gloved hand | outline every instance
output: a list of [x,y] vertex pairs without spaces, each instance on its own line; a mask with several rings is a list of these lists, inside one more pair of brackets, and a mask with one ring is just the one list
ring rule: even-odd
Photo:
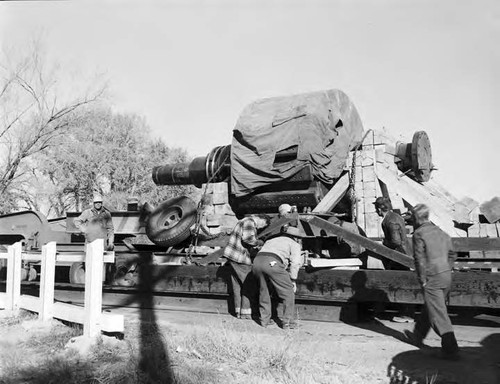
[[107,251],[113,251],[114,249],[114,243],[109,243],[106,248]]
[[264,245],[264,241],[260,239],[257,239],[257,242],[256,247],[260,248],[261,247]]

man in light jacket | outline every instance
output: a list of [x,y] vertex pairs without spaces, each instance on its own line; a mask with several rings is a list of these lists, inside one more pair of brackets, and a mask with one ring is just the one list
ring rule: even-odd
[[272,284],[278,296],[283,302],[283,310],[282,325],[283,329],[292,329],[297,328],[297,323],[295,319],[295,309],[294,304],[295,300],[296,282],[299,270],[303,263],[303,258],[301,252],[301,246],[299,241],[300,233],[299,229],[291,226],[284,226],[279,235],[266,241],[255,258],[252,270],[259,284],[259,294],[260,322],[263,327],[271,326],[271,301],[267,284],[267,279]]

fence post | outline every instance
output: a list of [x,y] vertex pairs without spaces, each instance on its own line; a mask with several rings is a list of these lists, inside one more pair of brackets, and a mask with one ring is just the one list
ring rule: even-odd
[[6,310],[14,315],[18,313],[21,290],[22,243],[18,242],[8,247],[7,268],[7,280],[6,284],[7,302]]
[[100,335],[101,330],[100,325],[100,321],[102,309],[102,289],[103,265],[104,243],[103,239],[98,239],[86,245],[85,286],[85,301],[84,305],[85,311],[84,325],[83,335],[91,338]]
[[42,247],[41,262],[40,294],[41,306],[41,310],[38,317],[43,321],[50,320],[53,316],[54,295],[55,277],[56,253],[56,242],[50,242]]
[[6,305],[5,309],[7,313],[12,313],[14,309],[13,293],[14,281],[14,246],[8,246],[7,255],[7,264],[6,287]]

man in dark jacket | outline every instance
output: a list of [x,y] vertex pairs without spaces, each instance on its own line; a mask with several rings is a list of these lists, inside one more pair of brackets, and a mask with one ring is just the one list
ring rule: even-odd
[[378,215],[383,218],[381,225],[384,235],[383,245],[389,248],[393,249],[402,253],[406,254],[408,253],[405,220],[397,213],[392,210],[392,205],[389,199],[385,197],[379,197],[375,200],[374,204]]
[[406,335],[411,343],[419,347],[423,346],[423,341],[431,327],[441,338],[441,342],[443,357],[457,360],[459,350],[451,322],[447,312],[445,299],[451,287],[452,271],[451,264],[455,258],[455,254],[452,249],[451,238],[443,231],[429,221],[429,208],[423,204],[418,204],[413,209],[412,213],[415,229],[413,236],[413,248],[416,272],[424,294],[424,305],[422,313],[416,324],[413,332],[405,331]]
[[105,250],[112,251],[114,248],[114,228],[111,215],[107,209],[103,207],[103,200],[101,196],[96,193],[93,198],[93,207],[88,209],[84,210],[80,216],[74,219],[74,224],[85,236],[86,242],[91,242],[97,239],[104,239],[104,244]]

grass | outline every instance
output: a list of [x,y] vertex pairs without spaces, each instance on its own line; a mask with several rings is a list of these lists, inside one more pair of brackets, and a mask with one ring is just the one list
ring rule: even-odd
[[[81,335],[82,329],[53,322],[51,327],[37,327],[36,318],[28,314],[23,314],[14,319],[3,319],[0,328],[0,384],[28,383],[33,384],[93,383],[100,384],[166,383],[173,384],[220,384],[225,383],[244,384],[348,384],[352,383],[365,384],[382,381],[374,381],[370,368],[360,355],[347,357],[345,349],[334,341],[325,343],[309,337],[301,331],[285,332],[280,330],[264,331],[253,323],[244,323],[233,319],[217,320],[210,324],[200,324],[172,329],[153,324],[127,325],[126,338],[122,341],[106,338],[100,339],[88,356],[82,357],[76,353],[63,348],[71,337]],[[17,339],[3,338],[6,334],[17,335]],[[436,377],[431,377],[429,383],[437,383]]]

